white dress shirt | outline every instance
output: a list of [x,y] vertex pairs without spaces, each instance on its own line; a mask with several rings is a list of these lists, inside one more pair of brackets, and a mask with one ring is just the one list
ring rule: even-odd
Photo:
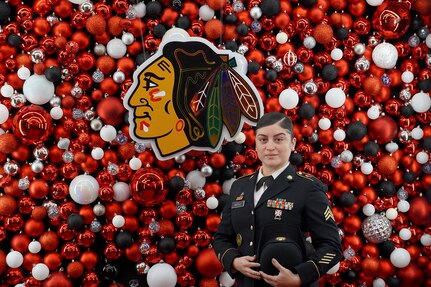
[[[266,189],[267,187],[265,183],[264,183],[261,188],[260,188],[254,192],[254,205],[255,207],[257,203]],[[281,168],[277,170],[272,173],[272,176],[274,180],[289,166],[289,161],[286,165]],[[260,168],[258,174],[256,182],[257,182],[264,176],[262,172],[262,168]]]

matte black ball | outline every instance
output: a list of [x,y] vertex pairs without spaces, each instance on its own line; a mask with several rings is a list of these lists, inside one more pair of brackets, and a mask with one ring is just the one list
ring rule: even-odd
[[153,34],[158,38],[162,38],[166,32],[167,31],[166,27],[162,24],[158,24],[154,27]]
[[416,175],[411,171],[406,171],[403,175],[403,180],[408,183],[413,183],[415,181],[416,177]]
[[299,1],[299,3],[306,7],[311,7],[318,2],[316,1],[318,0],[303,0]]
[[56,66],[52,66],[46,69],[45,68],[44,74],[48,81],[53,82],[59,82],[61,79],[62,73],[60,68]]
[[415,112],[412,106],[410,105],[404,105],[406,106],[402,106],[400,110],[401,115],[405,117],[409,117],[414,115],[415,113]]
[[275,70],[271,69],[267,71],[265,75],[265,79],[270,82],[275,82],[278,76],[278,74]]
[[352,140],[361,140],[367,133],[367,127],[360,121],[353,121],[355,122],[351,122],[347,127],[347,131],[346,133],[348,137]]
[[427,201],[431,202],[431,186],[427,188],[424,194],[425,194],[425,197],[429,200]]
[[297,152],[292,152],[290,156],[290,160],[289,161],[294,165],[298,166],[302,164],[303,160],[303,158],[301,154]]
[[422,19],[419,17],[415,17],[411,20],[410,25],[410,29],[414,31],[417,31],[418,30],[424,26]]
[[353,281],[355,280],[357,276],[355,272],[352,270],[348,270],[344,275],[343,277],[347,280],[345,281]]
[[235,173],[234,169],[230,168],[226,168],[222,171],[221,175],[222,173],[222,179],[224,180],[228,180],[232,179],[235,175]]
[[375,142],[374,141],[370,141],[366,143],[365,142],[364,149],[364,154],[369,157],[375,157],[378,153],[380,149],[379,145]]
[[157,18],[161,15],[163,8],[161,3],[157,1],[151,1],[146,4],[146,15],[151,18]]
[[207,176],[207,181],[212,181],[210,182],[217,181],[223,181],[223,179],[222,170],[220,169],[213,168],[212,174],[208,177]]
[[430,92],[431,88],[431,79],[426,79],[428,80],[421,80],[418,82],[418,86],[419,90],[420,90],[426,93]]
[[308,103],[306,103],[302,105],[299,110],[299,114],[302,119],[310,119],[315,115],[315,111],[314,107],[310,104]]
[[226,42],[225,46],[227,50],[231,50],[232,52],[236,52],[238,48],[238,43],[237,45],[236,41],[229,41],[227,42]]
[[229,142],[222,146],[222,153],[224,154],[227,159],[231,159],[237,154],[241,153],[241,152],[243,149],[242,145],[239,144],[233,141],[231,142]]
[[250,63],[249,61],[248,68],[248,72],[252,74],[257,74],[260,68],[260,66],[257,62],[253,61],[251,61]]
[[133,244],[133,239],[130,233],[126,231],[125,231],[118,233],[115,240],[116,240],[116,245],[121,249],[125,249],[129,247]]
[[166,254],[171,252],[175,249],[176,243],[175,245],[175,240],[171,237],[163,237],[165,238],[161,238],[158,243],[158,250],[163,253]]
[[245,24],[243,23],[236,27],[237,32],[240,36],[244,36],[247,35],[248,31],[248,26]]
[[69,215],[67,221],[68,228],[72,230],[81,230],[84,226],[84,219],[81,215],[76,213],[73,213]]
[[336,66],[331,64],[328,64],[324,66],[322,70],[322,77],[324,80],[331,81],[335,80],[338,76],[338,70]]
[[261,3],[261,9],[264,16],[271,17],[277,15],[280,11],[281,7],[280,2],[279,0],[263,0]]
[[178,18],[176,22],[176,26],[185,30],[189,28],[190,24],[190,19],[186,16],[182,16]]
[[7,22],[9,17],[10,17],[11,13],[11,9],[9,5],[3,1],[0,1],[0,25],[1,25]]
[[344,27],[340,27],[342,28],[337,29],[336,33],[336,37],[340,40],[344,40],[348,38],[349,32],[350,31],[346,28]]
[[392,181],[388,180],[381,182],[378,191],[379,196],[384,197],[389,197],[394,195],[396,191],[396,188]]
[[103,266],[102,273],[103,278],[106,280],[110,281],[114,280],[118,273],[118,271],[117,267],[111,264],[106,264],[108,265]]
[[175,193],[176,193],[183,189],[185,185],[185,179],[180,176],[174,175],[176,176],[174,176],[168,180],[167,186],[170,192]]
[[235,24],[237,20],[237,18],[235,14],[230,14],[224,17],[224,22],[228,24]]
[[18,47],[22,42],[22,40],[20,36],[16,34],[10,34],[7,39],[8,44],[12,47]]
[[350,207],[354,205],[356,201],[356,198],[354,194],[350,192],[345,192],[340,196],[339,201],[341,206],[346,207]]
[[387,280],[388,287],[400,287],[401,285],[400,279],[396,277],[389,277]]
[[390,240],[387,240],[379,244],[379,246],[380,252],[383,257],[389,258],[390,256],[390,255],[395,248],[395,247],[394,243]]
[[423,148],[428,151],[431,151],[431,136],[424,138],[422,144]]
[[135,60],[135,64],[138,66],[145,62],[145,61],[151,57],[151,55],[147,52],[143,52],[145,53],[141,53],[137,55]]

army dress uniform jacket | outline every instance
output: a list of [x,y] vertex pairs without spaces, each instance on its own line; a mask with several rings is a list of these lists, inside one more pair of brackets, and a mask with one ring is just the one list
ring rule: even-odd
[[304,287],[316,281],[341,259],[341,247],[339,233],[325,193],[325,185],[313,176],[299,172],[290,164],[274,181],[264,192],[254,207],[254,195],[257,173],[242,177],[235,181],[231,187],[229,200],[223,210],[220,223],[213,241],[213,246],[217,255],[225,270],[237,281],[238,287],[269,286],[264,280],[254,280],[232,269],[232,262],[236,257],[257,255],[259,240],[266,227],[275,225],[285,229],[289,226],[287,233],[299,235],[301,242],[297,242],[301,246],[305,246],[305,233],[309,230],[315,251],[308,255],[304,262],[294,267],[301,279]]

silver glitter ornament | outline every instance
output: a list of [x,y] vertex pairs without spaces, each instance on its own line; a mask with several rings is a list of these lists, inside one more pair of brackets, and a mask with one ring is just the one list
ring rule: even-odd
[[355,69],[360,72],[364,72],[368,70],[369,70],[370,66],[370,61],[364,57],[360,57],[355,63]]
[[303,90],[306,94],[311,95],[315,94],[317,92],[318,88],[315,82],[311,80],[303,84]]
[[150,245],[146,240],[143,240],[140,246],[139,247],[140,254],[141,253],[145,255],[149,253],[148,252],[151,246]]
[[94,119],[95,117],[95,112],[92,110],[87,110],[86,112],[85,110],[84,117],[87,121],[90,121]]
[[135,143],[135,150],[137,153],[141,153],[145,151],[146,149],[144,144],[140,143]]
[[101,72],[98,68],[97,70],[93,72],[92,77],[94,82],[96,83],[100,83],[104,80],[104,76],[103,72]]
[[32,62],[36,64],[42,62],[45,58],[45,54],[43,50],[38,48],[35,49],[31,51],[31,56]]
[[296,63],[293,67],[293,70],[294,72],[299,74],[304,72],[304,64],[299,62],[300,63]]
[[82,12],[87,13],[91,13],[89,12],[93,11],[93,4],[90,2],[85,2],[83,3],[79,6],[79,7],[81,11]]
[[399,94],[399,98],[404,101],[406,102],[410,100],[412,96],[410,90],[408,89],[402,89]]
[[18,188],[21,190],[27,190],[29,188],[30,182],[28,178],[26,177],[24,178],[19,179],[18,184]]
[[338,157],[333,157],[331,160],[331,165],[333,168],[337,168],[341,167],[342,163],[343,163],[341,159],[339,158],[341,157],[336,156]]
[[158,222],[154,219],[152,219],[148,226],[149,230],[154,234],[160,231],[160,226]]
[[199,188],[195,190],[194,194],[196,199],[204,199],[205,197],[205,190],[201,189],[203,188]]
[[77,85],[75,85],[72,89],[70,93],[71,93],[72,96],[76,98],[80,98],[83,94],[83,92],[82,88]]
[[68,151],[65,151],[62,156],[63,161],[66,163],[70,163],[74,160],[74,156],[72,152]]
[[391,234],[392,228],[390,220],[385,216],[378,214],[373,214],[373,215],[365,219],[362,224],[362,229],[364,236],[369,242],[374,243],[380,243],[388,239]]
[[144,274],[148,273],[149,267],[147,271],[147,269],[148,265],[144,262],[141,262],[136,264],[136,270],[139,275],[146,275]]
[[72,117],[76,120],[82,119],[84,116],[84,112],[82,110],[74,108],[72,112]]
[[37,146],[36,146],[34,150],[33,149],[33,154],[36,159],[41,160],[46,160],[46,157],[47,159],[49,153],[48,148],[41,144]]
[[52,107],[56,107],[61,105],[61,98],[57,96],[55,96],[51,98],[50,102],[50,106]]
[[102,224],[96,219],[94,220],[90,223],[90,229],[91,231],[96,233],[101,231],[102,227]]

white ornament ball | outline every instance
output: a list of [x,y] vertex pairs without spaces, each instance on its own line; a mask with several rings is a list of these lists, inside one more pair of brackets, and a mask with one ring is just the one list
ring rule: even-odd
[[30,70],[27,67],[23,66],[22,67],[18,69],[17,74],[17,75],[21,80],[25,80],[29,78],[31,74]]
[[142,167],[142,162],[139,158],[135,157],[134,157],[129,161],[129,165],[132,170],[137,170]]
[[431,105],[431,98],[429,94],[427,93],[422,92],[418,92],[412,97],[411,101],[411,105],[414,111],[418,113],[422,113],[427,111],[430,109]]
[[165,263],[157,263],[150,268],[147,275],[147,282],[149,286],[150,287],[172,287],[176,286],[177,279],[177,275],[174,268],[170,265]]
[[249,13],[252,18],[255,19],[259,19],[262,15],[262,11],[260,7],[259,6],[255,6],[251,8]]
[[390,69],[394,68],[398,59],[398,53],[396,47],[390,43],[384,42],[385,43],[378,44],[374,49],[372,53],[372,58],[375,64],[379,67],[385,69]]
[[337,108],[341,107],[344,104],[346,100],[346,96],[343,90],[339,88],[332,88],[328,90],[325,96],[325,100],[328,105],[333,108]]
[[338,272],[338,271],[340,267],[340,262],[338,262],[338,263],[333,266],[333,267],[328,270],[326,274],[333,274],[337,272]]
[[97,204],[93,207],[93,211],[96,216],[102,216],[104,215],[106,211],[106,207],[102,204],[99,203]]
[[84,205],[90,204],[94,202],[98,197],[99,185],[97,181],[93,176],[87,175],[79,175],[74,178],[71,182],[69,186],[69,193],[73,201],[79,204]]
[[57,106],[56,106],[52,108],[51,108],[50,112],[50,116],[55,120],[58,120],[62,118],[64,113],[63,114],[63,109],[61,107]]
[[103,140],[107,142],[110,142],[116,138],[117,134],[116,128],[111,125],[105,125],[100,131],[100,135]]
[[425,42],[427,46],[427,47],[431,49],[431,33],[429,34],[428,35],[425,40]]
[[353,159],[353,153],[349,150],[344,150],[341,154],[340,156],[342,161],[345,162],[351,162]]
[[429,159],[429,156],[426,152],[422,151],[421,151],[416,154],[416,161],[421,164],[423,164],[427,163]]
[[338,60],[342,59],[343,55],[343,51],[341,49],[337,48],[336,48],[331,51],[331,57],[334,61],[338,61]]
[[375,105],[371,106],[367,111],[367,115],[369,119],[374,120],[378,118],[380,114],[380,111],[379,106]]
[[228,272],[224,271],[220,274],[219,279],[219,283],[224,287],[232,287],[235,283],[235,279],[234,279],[230,276]]
[[291,109],[295,108],[298,104],[299,102],[299,98],[298,93],[294,90],[290,88],[287,88],[280,93],[279,98],[279,102],[281,106],[285,109]]
[[407,70],[403,72],[401,76],[401,80],[405,83],[411,83],[414,79],[414,75],[411,71]]
[[373,204],[367,203],[367,204],[363,206],[362,210],[364,214],[364,215],[369,216],[373,215],[375,212],[375,208]]
[[171,39],[173,36],[178,37],[185,38],[189,38],[190,36],[187,31],[186,31],[183,29],[175,27],[172,28],[166,31],[167,32],[163,35],[162,42],[166,41],[167,39]]
[[127,52],[127,47],[123,42],[121,39],[118,39],[114,38],[116,39],[111,39],[106,46],[107,54],[114,59],[119,59],[125,56]]
[[218,203],[219,203],[217,198],[213,196],[209,197],[206,201],[206,204],[209,209],[213,210],[217,208],[218,207]]
[[411,261],[411,257],[409,253],[406,249],[402,248],[395,248],[390,255],[390,260],[393,265],[398,268],[403,268],[407,266],[410,262]]
[[16,251],[12,251],[8,253],[6,257],[6,264],[11,268],[17,268],[21,266],[23,262],[23,256],[20,252]]
[[48,266],[43,263],[37,263],[32,269],[32,275],[36,280],[41,281],[47,279],[50,273]]
[[140,2],[137,4],[133,5],[134,10],[135,8],[137,18],[143,18],[146,14],[146,7],[145,2]]
[[394,208],[388,208],[386,211],[386,217],[390,220],[394,220],[398,215],[398,213],[396,209]]
[[0,93],[3,97],[8,98],[12,97],[12,96],[14,92],[14,90],[12,86],[6,83],[1,87],[0,92]]
[[316,45],[316,41],[314,37],[310,36],[309,36],[305,38],[303,42],[304,46],[309,49],[313,49]]
[[431,244],[431,235],[429,234],[423,234],[420,239],[421,244],[424,246],[430,246]]
[[378,6],[382,4],[384,0],[366,0],[367,4],[369,4],[371,6]]
[[113,186],[114,194],[113,199],[118,202],[122,202],[126,200],[130,197],[131,191],[130,185],[124,182],[116,182]]
[[199,16],[203,21],[207,21],[211,20],[214,16],[215,15],[215,11],[206,4],[204,5],[202,5],[199,9]]
[[406,241],[410,239],[412,235],[411,231],[409,231],[411,230],[407,228],[403,228],[399,231],[399,235],[402,240]]
[[245,57],[245,56],[239,53],[235,52],[234,53],[234,54],[237,65],[238,66],[234,67],[234,70],[245,75],[247,74],[248,66],[248,61]]
[[237,136],[235,137],[234,141],[238,144],[242,144],[244,143],[246,139],[246,135],[242,132],[239,132]]
[[286,43],[288,40],[288,35],[284,32],[278,32],[276,36],[276,39],[277,43],[282,44]]
[[122,228],[124,226],[125,222],[125,218],[121,215],[115,215],[112,220],[112,224],[117,228]]
[[328,130],[331,126],[331,121],[327,118],[324,117],[319,120],[318,125],[321,130]]
[[362,173],[366,175],[368,175],[372,173],[373,171],[373,167],[371,163],[370,162],[366,162],[362,164],[360,168]]
[[0,124],[2,124],[6,122],[8,120],[9,116],[9,111],[5,105],[1,104],[0,105]]
[[91,152],[91,156],[96,160],[100,160],[104,157],[104,153],[103,149],[99,147],[95,147]]
[[340,129],[338,129],[334,131],[333,135],[335,140],[338,141],[342,141],[346,138],[346,134],[344,130]]
[[398,150],[398,144],[394,142],[389,142],[391,143],[387,143],[385,146],[386,151],[390,152],[388,153],[393,153]]
[[133,43],[135,39],[133,34],[129,32],[127,32],[123,34],[121,38],[122,42],[126,45],[129,45]]
[[52,98],[54,96],[55,88],[53,83],[46,79],[47,78],[43,75],[34,74],[24,81],[23,88],[23,93],[26,99],[31,103],[37,105],[43,105],[49,102]]
[[222,189],[223,194],[229,195],[230,194],[230,190],[232,185],[236,180],[235,178],[231,178],[233,179],[226,180],[223,182]]
[[39,241],[32,241],[31,243],[30,241],[28,248],[29,252],[35,254],[39,253],[41,249],[41,245]]
[[404,200],[400,200],[397,205],[397,207],[398,211],[404,213],[408,212],[408,211],[410,208],[410,203],[408,201]]
[[422,139],[424,135],[424,131],[418,126],[419,127],[415,127],[411,132],[411,135],[413,139],[418,140]]
[[373,287],[385,287],[386,285],[385,281],[384,280],[380,278],[375,278],[377,279],[373,280]]
[[193,170],[187,174],[186,179],[189,183],[189,187],[193,190],[195,190],[199,188],[203,188],[206,182],[206,179],[199,170]]

